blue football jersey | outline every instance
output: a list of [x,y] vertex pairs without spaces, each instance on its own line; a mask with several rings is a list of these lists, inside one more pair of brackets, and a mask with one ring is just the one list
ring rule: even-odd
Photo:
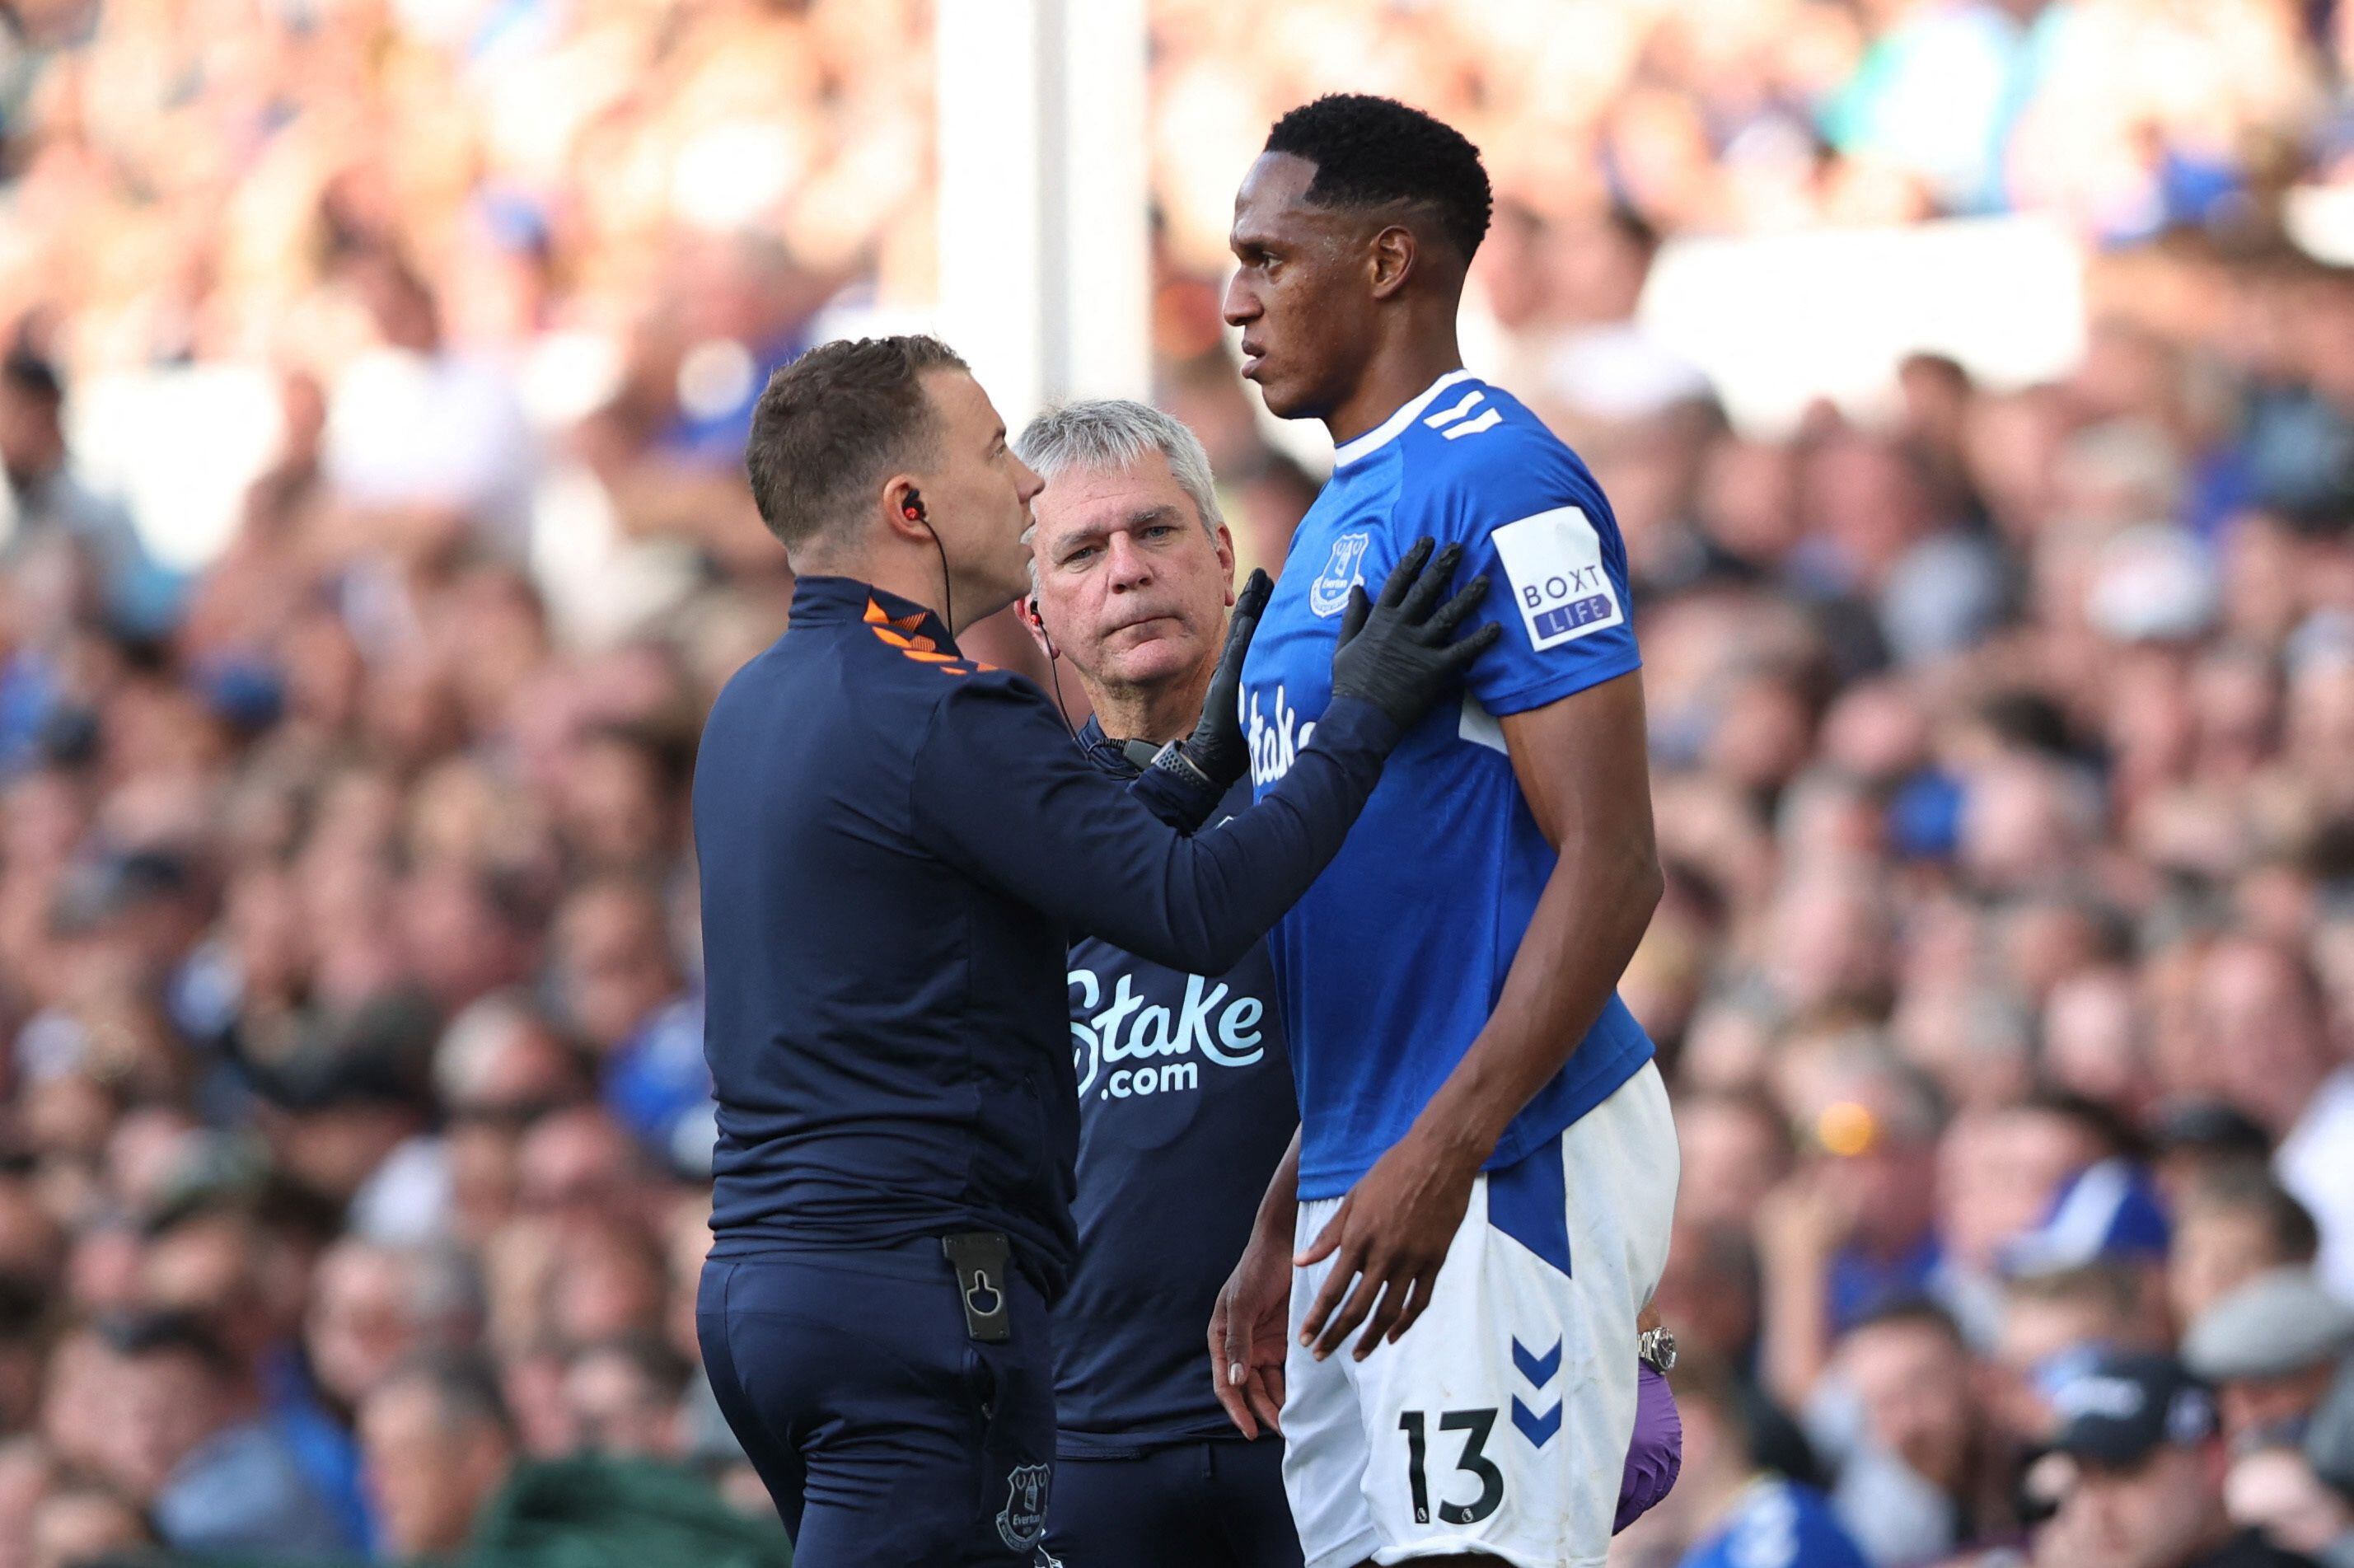
[[[1556,857],[1523,800],[1498,721],[1638,669],[1623,546],[1609,508],[1585,465],[1512,397],[1460,370],[1445,376],[1377,428],[1338,450],[1334,475],[1303,520],[1249,653],[1241,698],[1255,789],[1262,796],[1285,774],[1330,700],[1331,657],[1352,585],[1376,593],[1405,549],[1423,535],[1466,546],[1458,582],[1484,572],[1491,586],[1476,620],[1500,622],[1504,636],[1475,666],[1461,702],[1444,704],[1402,741],[1341,852],[1271,936],[1303,1125],[1299,1192],[1305,1200],[1340,1195],[1404,1134],[1484,1027]],[[1615,994],[1564,1067],[1509,1127],[1488,1167],[1513,1163],[1600,1103],[1650,1059],[1653,1045]]]

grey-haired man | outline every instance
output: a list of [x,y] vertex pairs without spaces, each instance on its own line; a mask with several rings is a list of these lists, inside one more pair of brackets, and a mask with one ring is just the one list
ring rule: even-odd
[[[1298,1120],[1267,953],[1257,944],[1236,968],[1215,977],[1185,974],[1088,937],[1069,950],[1070,1012],[1081,1107],[1076,1267],[1056,1314],[1057,1480],[1048,1516],[1047,1552],[1065,1563],[1295,1568],[1302,1559],[1282,1485],[1280,1442],[1250,1442],[1258,1422],[1236,1428],[1214,1394],[1202,1340],[1219,1287],[1246,1243],[1267,1177],[1282,1159]],[[1078,735],[1087,757],[1108,775],[1134,777],[1168,737],[1192,733],[1217,664],[1235,590],[1235,556],[1201,444],[1179,420],[1135,402],[1097,402],[1059,408],[1035,419],[1015,442],[1018,455],[1044,479],[1031,539],[1035,584],[1023,615],[1049,658],[1076,671],[1095,710]],[[1250,806],[1245,779],[1216,816]]]

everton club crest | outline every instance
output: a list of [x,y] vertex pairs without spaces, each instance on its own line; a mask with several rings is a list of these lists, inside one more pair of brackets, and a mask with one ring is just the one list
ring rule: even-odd
[[1020,1552],[1035,1545],[1043,1534],[1050,1482],[1050,1465],[1043,1464],[1016,1467],[1009,1475],[1009,1494],[1006,1505],[996,1516],[996,1527],[1008,1548]]
[[1310,606],[1318,617],[1329,617],[1341,611],[1345,607],[1352,588],[1363,581],[1361,567],[1371,537],[1367,532],[1355,532],[1340,535],[1334,542],[1331,557],[1310,586]]

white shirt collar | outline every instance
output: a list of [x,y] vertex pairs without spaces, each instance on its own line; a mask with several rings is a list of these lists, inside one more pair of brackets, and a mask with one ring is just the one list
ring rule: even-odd
[[1362,460],[1396,438],[1444,389],[1472,377],[1469,370],[1459,368],[1439,376],[1426,389],[1393,413],[1383,424],[1335,448],[1334,468],[1344,467]]

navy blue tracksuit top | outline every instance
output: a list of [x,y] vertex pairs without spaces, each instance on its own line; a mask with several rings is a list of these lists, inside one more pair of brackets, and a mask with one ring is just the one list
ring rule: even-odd
[[1028,679],[964,659],[930,610],[850,578],[801,578],[788,631],[731,679],[714,705],[699,750],[693,793],[707,990],[705,1045],[717,1102],[713,1254],[877,1246],[963,1230],[1000,1230],[1049,1301],[1061,1294],[1076,1248],[1070,1204],[1078,1123],[1066,984],[1068,941],[1087,934],[1181,970],[1216,975],[1238,961],[1329,862],[1372,789],[1396,728],[1376,706],[1357,699],[1334,703],[1282,785],[1254,807],[1196,838],[1186,835],[1218,806],[1154,768],[1130,785],[1106,777],[1078,753],[1045,693]]

